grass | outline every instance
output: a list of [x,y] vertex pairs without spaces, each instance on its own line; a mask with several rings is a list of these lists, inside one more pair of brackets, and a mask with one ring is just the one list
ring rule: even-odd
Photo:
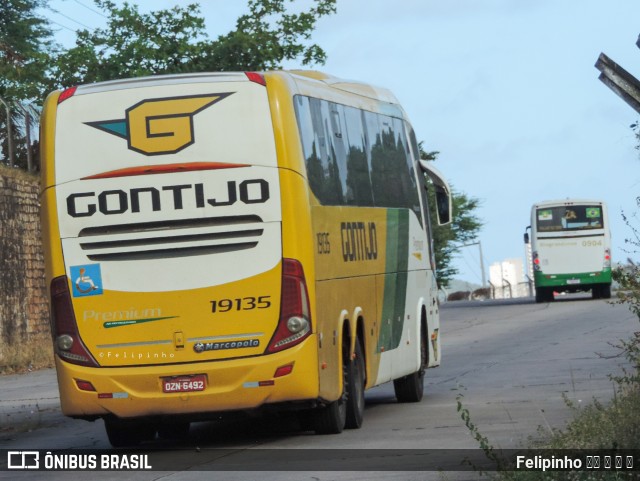
[[[609,404],[605,405],[595,400],[585,406],[579,407],[565,396],[566,405],[573,411],[574,416],[564,429],[553,429],[551,435],[547,429],[539,428],[539,438],[531,439],[527,448],[534,450],[549,450],[556,453],[562,450],[637,450],[640,443],[640,383],[630,382],[628,378],[611,378],[619,385],[615,395]],[[637,471],[544,471],[536,470],[522,471],[501,471],[494,473],[479,471],[479,476],[486,476],[494,481],[615,481],[640,479]],[[475,424],[471,422],[469,412],[461,403],[462,395],[457,398],[459,412],[468,429],[476,440],[488,459],[503,467],[508,466],[510,460],[502,458],[500,451],[494,448],[486,437],[481,434]]]
[[[565,396],[565,403],[573,412],[573,419],[563,428],[550,430],[539,427],[539,438],[529,440],[528,449],[557,451],[566,450],[637,450],[640,445],[640,331],[628,341],[620,341],[619,346],[621,353],[630,364],[623,369],[623,374],[618,376],[610,376],[616,387],[613,399],[607,405],[595,400],[584,406],[578,406]],[[570,481],[623,480],[640,479],[638,471],[583,471],[500,471],[496,473],[479,473],[497,481],[560,481],[565,480]],[[499,453],[479,431],[476,425],[471,422],[469,412],[461,403],[462,396],[458,396],[458,409],[465,424],[487,457],[499,466],[508,466],[509,460],[502,459]],[[640,303],[636,301],[632,309],[640,316]]]
[[[629,340],[620,340],[618,344],[621,356],[628,360],[621,375],[609,375],[615,386],[613,399],[608,403],[604,404],[596,400],[581,407],[565,396],[565,404],[573,411],[573,419],[562,429],[538,429],[538,438],[530,439],[527,448],[534,450],[551,450],[551,453],[566,450],[591,450],[595,451],[636,450],[640,447],[640,332],[636,332]],[[538,470],[522,471],[499,471],[495,473],[479,472],[484,476],[488,476],[495,481],[563,481],[604,481],[640,479],[639,471],[589,471],[545,471]],[[624,269],[615,269],[614,276],[624,290],[618,290],[616,303],[625,304],[640,318],[640,265],[632,264]],[[475,424],[471,421],[469,411],[462,404],[462,395],[457,395],[458,411],[470,432],[487,458],[503,469],[509,465],[509,460],[503,458],[498,450],[494,448],[486,437],[482,435]],[[640,232],[638,235],[638,247],[640,247]]]
[[22,169],[18,168],[11,168],[1,163],[0,164],[0,175],[28,181],[33,182],[37,182],[39,179],[39,174],[35,173],[29,173]]
[[30,337],[28,341],[15,344],[3,342],[0,342],[0,375],[23,373],[39,369],[54,367],[54,361],[52,345],[50,336],[46,334],[39,335]]
[[547,448],[556,449],[601,449],[605,450],[616,449],[637,449],[640,441],[640,390],[637,386],[624,392],[617,394],[610,404],[604,405],[595,401],[585,407],[580,408],[570,405],[575,413],[574,418],[564,430],[559,430],[545,443]]

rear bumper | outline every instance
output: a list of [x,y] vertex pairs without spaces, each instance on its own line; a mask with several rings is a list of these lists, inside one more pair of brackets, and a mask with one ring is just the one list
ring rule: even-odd
[[[111,414],[123,418],[149,416],[202,414],[226,411],[255,409],[268,404],[317,399],[319,390],[316,336],[313,335],[300,345],[275,354],[241,359],[184,364],[111,368],[91,368],[70,364],[56,357],[56,365],[62,410],[63,414],[74,417],[97,417]],[[162,389],[162,377],[203,374],[207,377],[204,391],[182,393],[164,393]],[[273,378],[276,368],[294,363],[291,374]],[[79,390],[76,380],[89,381],[97,391]]]
[[548,274],[541,272],[534,272],[535,287],[562,287],[568,290],[581,290],[581,285],[586,289],[590,289],[595,284],[611,284],[612,279],[610,268],[606,268],[601,271],[583,273],[567,274]]

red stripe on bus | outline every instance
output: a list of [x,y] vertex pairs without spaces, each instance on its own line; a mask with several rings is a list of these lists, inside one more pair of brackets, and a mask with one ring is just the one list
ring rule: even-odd
[[81,178],[82,180],[121,177],[142,175],[159,174],[194,171],[211,170],[233,168],[248,167],[248,164],[234,164],[218,162],[194,162],[188,163],[134,167],[115,170],[89,176]]

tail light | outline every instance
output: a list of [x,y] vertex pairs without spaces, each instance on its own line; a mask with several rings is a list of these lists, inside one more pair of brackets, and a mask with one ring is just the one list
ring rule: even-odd
[[59,104],[68,99],[72,97],[75,93],[77,89],[77,86],[76,86],[65,89],[59,96],[57,102]]
[[68,280],[66,276],[60,276],[53,279],[51,283],[52,329],[55,353],[61,358],[70,363],[75,364],[92,367],[100,367],[95,360],[84,345],[80,337],[70,295],[68,284]]
[[604,262],[604,267],[611,267],[611,256],[610,249],[606,248],[608,249],[605,249]]
[[303,268],[298,260],[284,258],[282,266],[282,283],[280,316],[277,328],[265,352],[274,353],[294,346],[300,343],[311,334],[311,323],[309,301],[307,288]]
[[537,251],[535,251],[532,253],[533,265],[534,270],[539,271],[540,269],[540,263],[539,256]]
[[245,72],[245,74],[250,81],[254,82],[263,86],[266,86],[266,81],[263,75],[258,72]]

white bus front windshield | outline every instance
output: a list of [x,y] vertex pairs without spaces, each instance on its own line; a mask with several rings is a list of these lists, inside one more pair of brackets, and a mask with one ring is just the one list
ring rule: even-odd
[[602,206],[582,205],[562,206],[539,208],[536,213],[537,225],[538,232],[567,231],[598,229],[604,229]]

